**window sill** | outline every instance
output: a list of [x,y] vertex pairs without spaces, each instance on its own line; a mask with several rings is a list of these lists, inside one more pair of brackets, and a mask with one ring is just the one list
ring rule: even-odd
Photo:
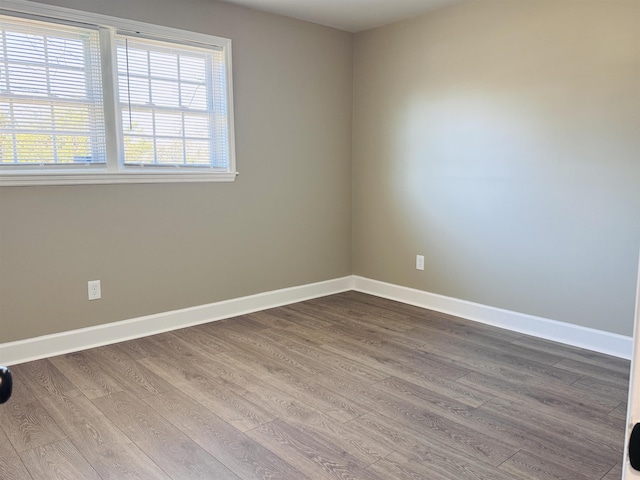
[[143,173],[137,172],[120,172],[118,173],[70,173],[6,174],[0,175],[0,187],[7,186],[70,185],[97,184],[131,184],[154,183],[183,183],[206,182],[233,182],[238,174],[234,172],[222,172],[208,173],[196,172],[192,173],[186,172],[177,173],[173,172],[147,172]]

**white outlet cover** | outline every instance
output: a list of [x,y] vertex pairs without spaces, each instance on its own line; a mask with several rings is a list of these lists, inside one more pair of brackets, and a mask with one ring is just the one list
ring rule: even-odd
[[416,269],[419,270],[424,270],[424,256],[422,255],[417,255],[416,258]]
[[101,298],[101,287],[100,280],[95,280],[93,281],[89,281],[88,284],[88,299],[91,300],[96,300]]

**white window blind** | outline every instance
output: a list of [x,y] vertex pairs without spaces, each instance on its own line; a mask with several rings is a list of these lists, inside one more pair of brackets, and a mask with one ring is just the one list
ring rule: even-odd
[[229,142],[225,60],[222,48],[197,46],[118,33],[116,38],[119,106],[122,125],[124,161],[125,166],[139,166],[204,167],[226,171],[229,166]]
[[88,28],[13,16],[0,15],[0,166],[31,166],[106,163],[106,153],[99,37],[98,29]]

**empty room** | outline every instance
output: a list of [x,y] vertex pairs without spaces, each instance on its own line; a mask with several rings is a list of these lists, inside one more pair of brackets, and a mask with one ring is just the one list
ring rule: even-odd
[[176,479],[640,480],[640,367],[633,368],[639,292],[640,206],[640,0],[0,0],[0,479]]

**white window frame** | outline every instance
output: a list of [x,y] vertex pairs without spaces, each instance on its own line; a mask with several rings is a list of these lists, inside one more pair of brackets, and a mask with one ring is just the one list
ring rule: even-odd
[[[101,49],[107,162],[105,167],[91,165],[85,168],[72,165],[45,165],[33,168],[12,168],[3,166],[0,170],[0,186],[96,184],[140,183],[224,182],[233,182],[236,177],[232,67],[231,40],[226,38],[96,14],[21,0],[1,0],[0,13],[31,15],[45,21],[49,18],[99,27]],[[136,32],[169,42],[190,43],[219,48],[223,51],[226,71],[228,147],[229,156],[227,169],[223,171],[207,167],[160,167],[148,166],[132,167],[123,165],[122,121],[119,114],[118,79],[115,42],[115,34],[120,31]]]

